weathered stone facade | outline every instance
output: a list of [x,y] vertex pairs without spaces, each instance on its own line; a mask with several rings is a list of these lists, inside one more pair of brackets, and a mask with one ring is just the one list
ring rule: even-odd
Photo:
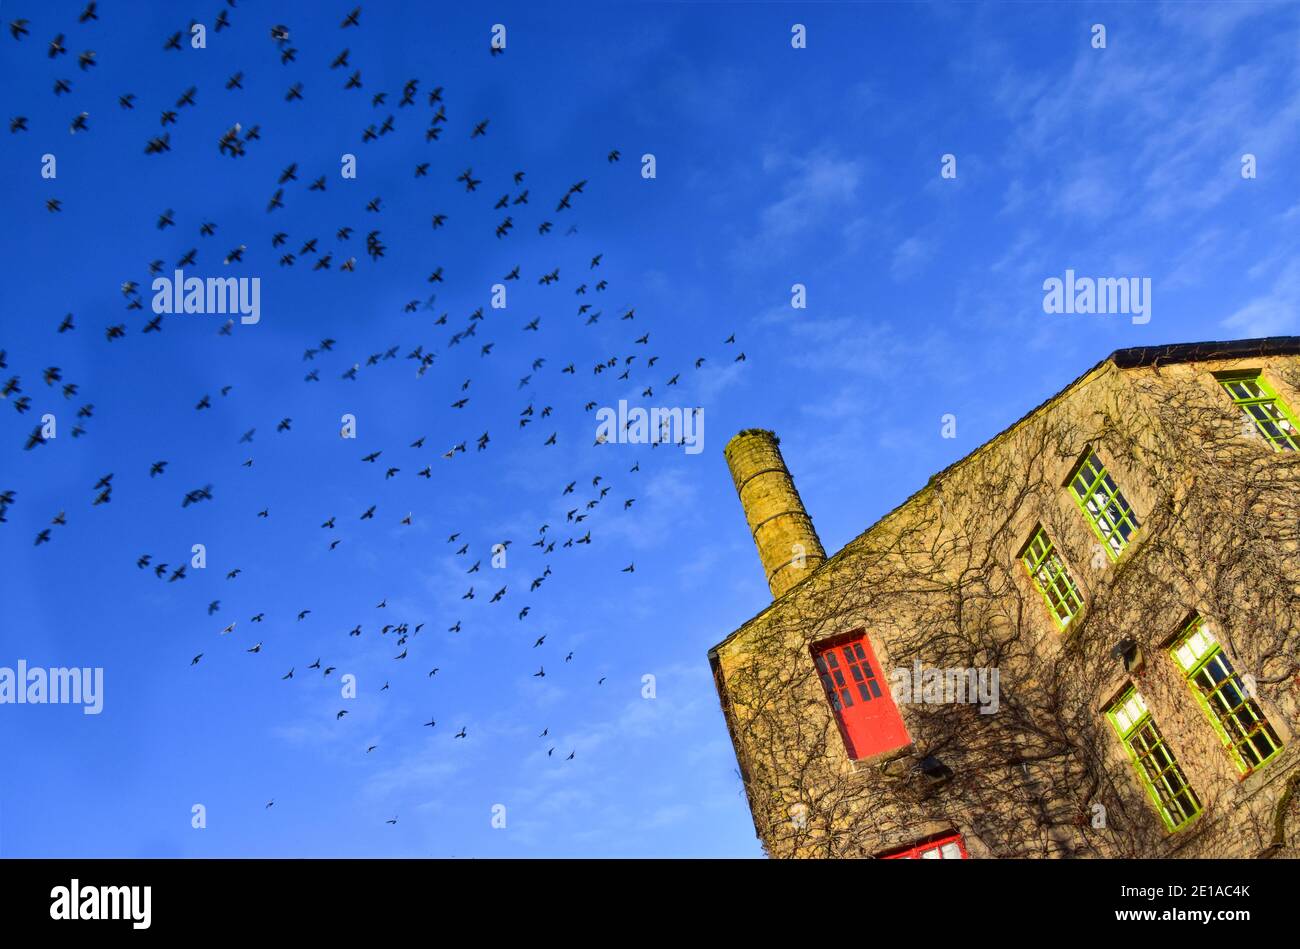
[[[771,434],[751,429],[735,437],[725,450],[774,598],[767,608],[709,652],[760,841],[771,856],[876,856],[944,833],[959,833],[971,857],[1300,855],[1300,751],[1295,746],[1300,723],[1300,451],[1277,451],[1225,392],[1223,373],[1257,371],[1292,412],[1300,407],[1300,337],[1118,351],[1017,423],[951,467],[827,560]],[[896,701],[911,744],[857,761],[850,756],[814,661],[814,645],[857,631],[864,632],[888,681],[898,669],[997,671],[997,710],[986,715],[968,701]],[[1204,618],[1283,747],[1259,767],[1239,766],[1170,648],[1193,616]],[[1129,687],[1136,687],[1200,804],[1196,818],[1171,831],[1105,711]],[[1112,557],[1067,484],[1087,452],[1093,451],[1130,505],[1139,525],[1120,553]],[[1040,526],[1079,591],[1080,605],[1062,629],[1020,556]]]

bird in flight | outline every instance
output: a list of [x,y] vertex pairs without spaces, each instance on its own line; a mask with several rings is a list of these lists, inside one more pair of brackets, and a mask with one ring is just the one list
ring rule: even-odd
[[213,496],[212,493],[212,485],[209,484],[204,487],[187,492],[182,502],[182,507],[186,507],[204,500],[211,500]]

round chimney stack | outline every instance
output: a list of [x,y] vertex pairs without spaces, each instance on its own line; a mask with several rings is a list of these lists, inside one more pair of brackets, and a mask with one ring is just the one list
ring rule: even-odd
[[827,558],[781,454],[778,439],[772,431],[749,428],[735,435],[724,448],[724,453],[774,599],[779,597],[806,576]]

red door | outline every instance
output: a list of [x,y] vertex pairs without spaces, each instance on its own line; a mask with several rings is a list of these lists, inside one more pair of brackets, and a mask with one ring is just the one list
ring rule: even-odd
[[814,656],[819,675],[836,715],[846,747],[851,758],[862,759],[909,745],[910,739],[865,633],[858,633],[849,638],[814,646]]

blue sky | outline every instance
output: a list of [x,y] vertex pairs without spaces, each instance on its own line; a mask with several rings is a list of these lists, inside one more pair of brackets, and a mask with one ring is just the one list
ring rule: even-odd
[[[220,34],[211,29],[222,3],[99,5],[99,21],[77,24],[81,3],[3,3],[0,19],[28,18],[31,36],[0,36],[0,97],[28,130],[0,135],[1,348],[32,410],[0,401],[0,489],[16,493],[0,531],[0,665],[103,667],[105,708],[0,705],[0,855],[28,856],[758,856],[705,653],[770,599],[720,449],[743,427],[774,428],[827,550],[836,550],[926,481],[1118,347],[1295,332],[1300,269],[1292,253],[1300,208],[1292,168],[1300,126],[1299,11],[1291,4],[545,4],[447,10],[420,3],[364,3],[359,28],[338,26],[353,4],[239,2]],[[192,275],[260,277],[263,319],[219,337],[217,315],[174,315],[148,336],[118,287],[197,248]],[[618,403],[702,407],[705,450],[594,443],[594,411]],[[1152,319],[1042,312],[1043,282],[1066,272],[1152,279]],[[135,565],[142,553],[177,566],[204,543],[209,565],[172,584]],[[190,85],[199,91],[170,128],[172,152],[146,157],[143,146]],[[236,121],[262,130],[238,160],[218,154],[217,139]],[[194,16],[209,26],[206,50],[162,48]],[[431,88],[441,85],[448,118],[439,141],[425,142]],[[332,269],[276,263],[312,236]],[[58,438],[25,452],[26,436],[45,411],[58,417]],[[505,310],[490,309],[491,286],[518,264]],[[284,23],[298,59],[283,65],[270,29]],[[68,400],[40,378],[50,365],[80,389]],[[281,210],[266,212],[281,170],[296,161]],[[364,255],[364,234],[378,227],[388,251],[377,263]],[[437,357],[422,378],[404,356],[419,345]],[[400,648],[382,623],[426,624]],[[487,54],[492,24],[507,26],[506,55]],[[611,488],[578,529],[564,516]],[[92,507],[97,479],[112,471],[112,502]],[[525,187],[531,202],[496,212],[495,199]],[[394,132],[364,144],[360,132],[392,115]],[[211,483],[214,499],[182,509],[184,492]],[[506,568],[489,568],[492,543],[510,539]],[[337,437],[343,413],[358,417],[356,441]],[[339,178],[341,154],[358,156],[357,180]],[[455,179],[468,166],[484,184],[471,195]],[[415,78],[416,106],[397,107],[404,82]],[[807,309],[790,308],[791,284],[807,286]],[[793,23],[807,25],[807,49],[790,48]],[[571,185],[585,178],[568,211],[552,210]],[[449,345],[482,306],[475,337]],[[342,673],[357,676],[357,698],[339,696]],[[956,415],[958,438],[939,437],[943,414]],[[941,155],[956,155],[957,178],[940,178]],[[69,53],[51,61],[45,49],[59,32]],[[502,240],[492,230],[506,212],[517,228]],[[57,178],[39,175],[45,153],[57,156]],[[592,326],[576,310],[584,300],[603,313]],[[1092,48],[1092,24],[1106,25],[1106,49]],[[530,546],[546,523],[554,553]],[[207,828],[191,828],[192,805],[206,807]],[[1256,155],[1257,178],[1240,175],[1245,153]],[[84,110],[90,129],[69,135],[69,122]],[[433,311],[403,307],[436,291]],[[75,440],[76,408],[95,405]],[[63,510],[47,545],[32,541]],[[591,527],[591,545],[562,547]],[[350,69],[328,68],[346,46]],[[400,358],[364,364],[395,345]],[[326,337],[335,348],[303,360]],[[360,68],[362,90],[341,87]]]

